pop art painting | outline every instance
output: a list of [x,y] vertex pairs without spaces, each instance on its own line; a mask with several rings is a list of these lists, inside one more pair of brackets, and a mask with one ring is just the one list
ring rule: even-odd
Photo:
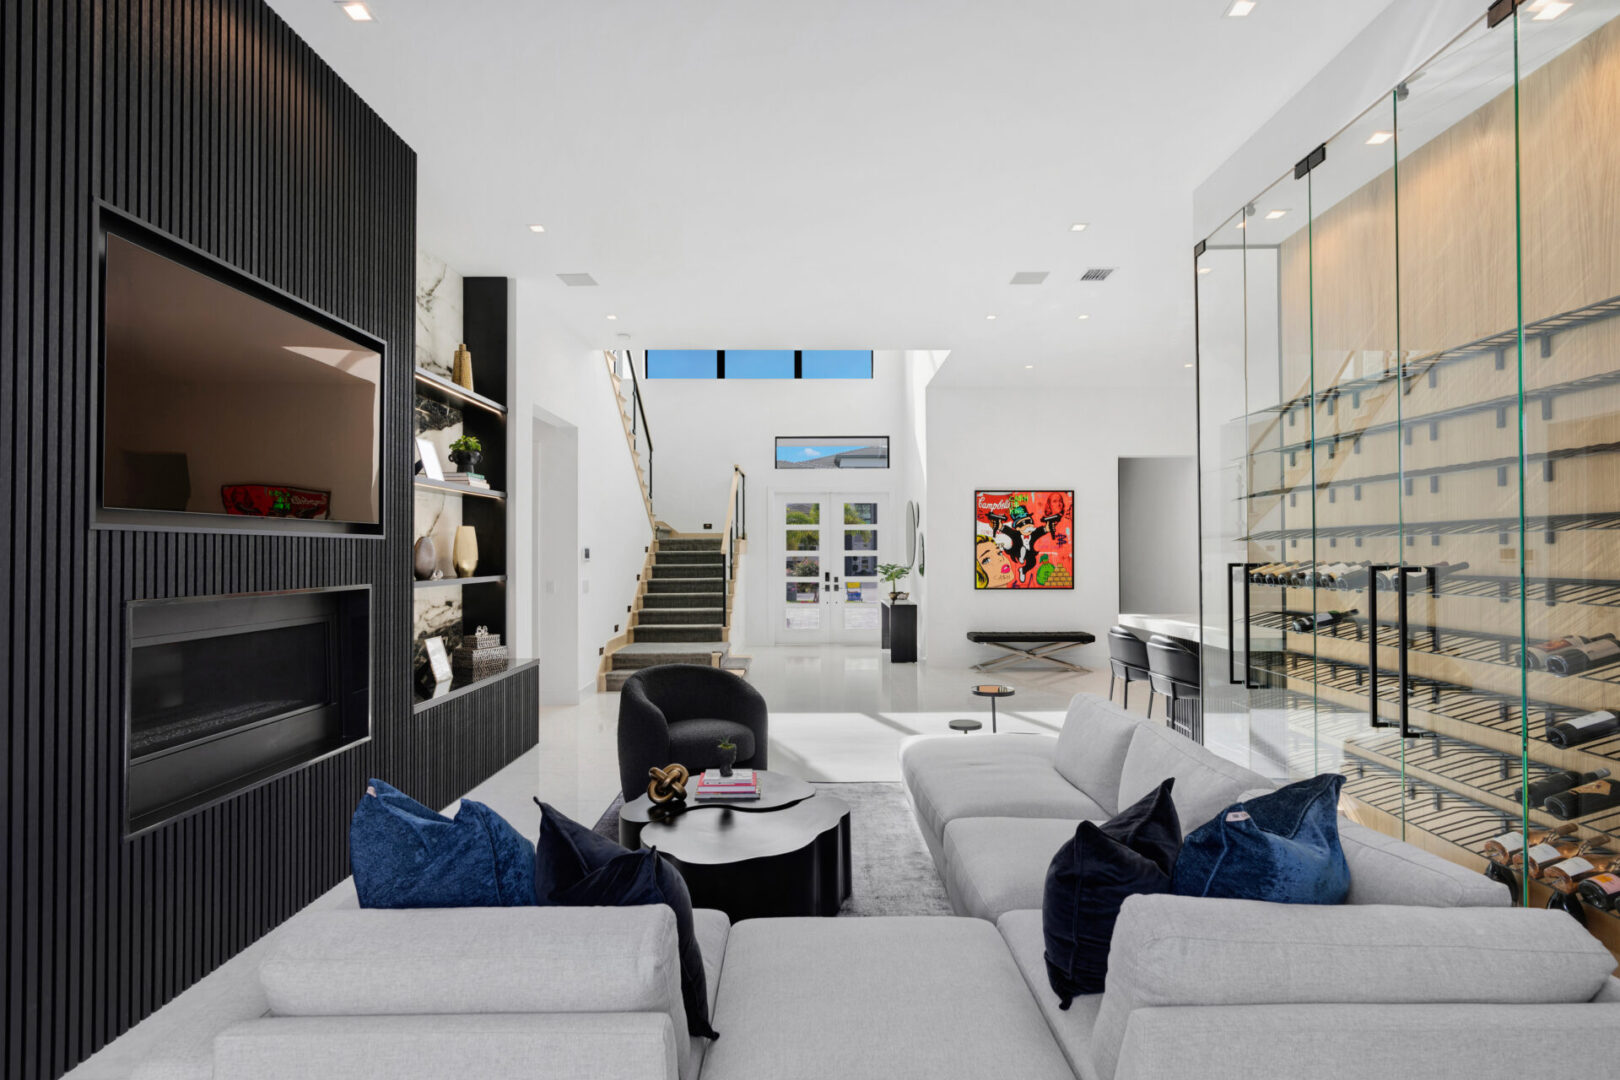
[[975,589],[1074,589],[1073,516],[1073,491],[1005,490],[975,492]]

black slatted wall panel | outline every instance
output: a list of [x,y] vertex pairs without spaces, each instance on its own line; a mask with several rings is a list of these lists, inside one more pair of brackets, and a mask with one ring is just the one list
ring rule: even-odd
[[[430,804],[443,805],[534,743],[535,672],[413,717],[409,697],[411,491],[409,486],[415,194],[415,155],[260,0],[5,0],[0,5],[0,155],[0,450],[6,460],[0,495],[0,652],[6,659],[0,762],[0,897],[5,905],[2,1057],[7,1080],[58,1076],[345,876],[347,818],[368,774],[388,777]],[[386,341],[384,540],[92,530],[98,200],[176,236]],[[371,583],[373,587],[373,742],[131,840],[122,838],[122,607],[131,599]]]

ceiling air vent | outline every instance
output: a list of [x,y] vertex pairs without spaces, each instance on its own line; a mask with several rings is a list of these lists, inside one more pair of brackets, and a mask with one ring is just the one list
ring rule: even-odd
[[599,283],[588,273],[561,273],[557,275],[564,284],[571,287],[594,287]]
[[1015,273],[1010,281],[1011,285],[1041,285],[1048,276],[1048,272],[1042,271],[1025,271]]
[[1080,276],[1080,281],[1085,282],[1097,282],[1106,281],[1116,268],[1089,268]]

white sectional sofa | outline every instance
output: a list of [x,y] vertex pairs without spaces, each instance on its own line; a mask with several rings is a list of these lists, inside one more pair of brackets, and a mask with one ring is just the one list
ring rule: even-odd
[[1047,861],[1085,815],[1103,819],[1170,774],[1186,829],[1263,782],[1176,735],[1081,695],[1059,737],[956,735],[910,741],[902,751],[906,785],[960,917],[725,920],[718,912],[697,912],[717,1042],[688,1039],[679,988],[674,916],[665,908],[310,912],[263,965],[264,1013],[223,1028],[200,1058],[151,1067],[141,1080],[286,1080],[327,1075],[356,1080],[795,1080],[847,1077],[892,1080],[1148,1080],[1310,1077],[1314,1080],[1492,1080],[1545,1074],[1551,1050],[1568,1041],[1578,1061],[1609,1063],[1620,1057],[1620,991],[1610,955],[1565,913],[1510,908],[1503,888],[1408,845],[1341,823],[1353,881],[1349,904],[1313,907],[1155,895],[1127,899],[1113,938],[1106,989],[1060,1011],[1044,970],[1039,886]]

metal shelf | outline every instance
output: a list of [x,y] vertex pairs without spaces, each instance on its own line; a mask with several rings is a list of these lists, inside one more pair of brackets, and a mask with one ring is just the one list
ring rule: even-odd
[[427,589],[443,587],[476,585],[497,583],[504,584],[506,580],[506,575],[479,575],[468,577],[448,577],[432,580],[418,580],[414,582],[414,589]]
[[414,486],[419,489],[434,491],[445,494],[492,499],[504,501],[507,494],[503,491],[476,488],[465,484],[436,481],[417,474],[413,479]]
[[507,412],[506,407],[493,399],[460,386],[437,374],[420,368],[413,368],[414,378],[419,385],[418,392],[422,392],[424,388],[441,396],[452,398],[461,403],[473,406],[503,418]]

